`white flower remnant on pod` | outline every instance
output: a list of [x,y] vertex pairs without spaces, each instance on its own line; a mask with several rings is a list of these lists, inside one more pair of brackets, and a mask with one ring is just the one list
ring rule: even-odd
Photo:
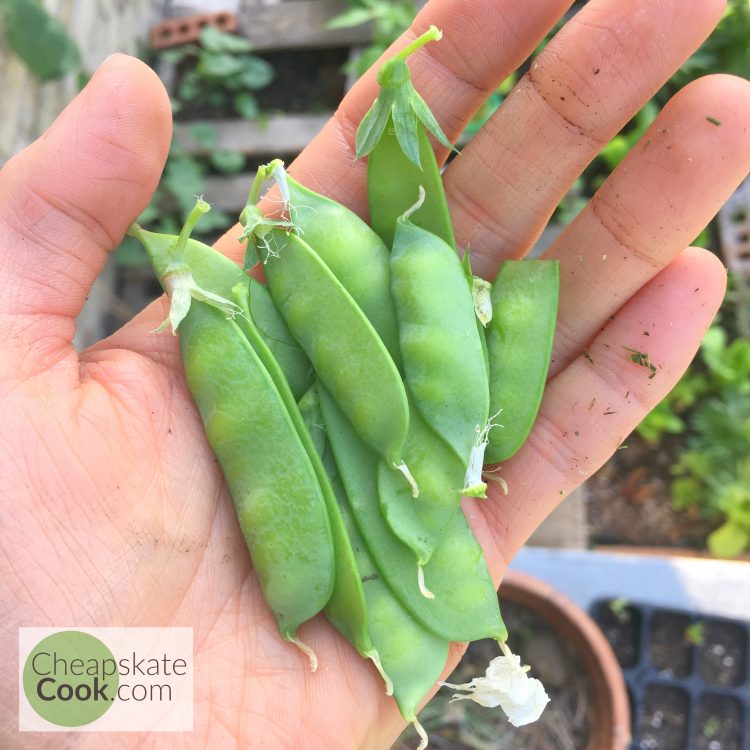
[[458,685],[447,683],[439,683],[452,689],[467,691],[465,694],[455,693],[452,700],[471,699],[483,706],[493,708],[499,705],[506,714],[511,724],[517,727],[531,723],[537,720],[550,700],[541,682],[537,679],[528,677],[529,666],[521,666],[520,656],[514,655],[504,643],[500,643],[503,654],[493,659],[488,666],[485,676],[472,679],[469,683]]

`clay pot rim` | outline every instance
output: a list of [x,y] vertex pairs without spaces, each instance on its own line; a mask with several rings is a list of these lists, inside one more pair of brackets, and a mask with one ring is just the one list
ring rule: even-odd
[[[557,633],[568,642],[580,657],[585,668],[592,688],[594,725],[592,727],[587,750],[627,750],[631,740],[629,699],[622,671],[610,645],[593,619],[570,599],[542,580],[519,571],[509,570],[505,575],[499,590],[501,609],[503,601],[510,601],[527,607],[544,618]],[[512,632],[509,642],[512,648]]]

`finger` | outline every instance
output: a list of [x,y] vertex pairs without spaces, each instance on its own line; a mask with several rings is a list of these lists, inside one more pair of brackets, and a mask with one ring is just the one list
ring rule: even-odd
[[471,247],[477,271],[491,279],[501,259],[525,254],[541,232],[558,203],[589,162],[670,77],[707,36],[719,20],[725,4],[723,0],[702,0],[688,4],[681,0],[654,3],[650,0],[592,0],[553,38],[497,112],[446,170],[445,183],[459,244]]
[[[579,356],[549,382],[536,423],[522,450],[502,467],[499,474],[508,482],[509,494],[501,497],[496,489],[478,508],[489,524],[494,546],[490,556],[499,567],[508,562],[545,517],[578,485],[604,463],[646,414],[669,392],[689,364],[720,305],[725,290],[726,273],[718,258],[706,250],[688,249],[636,294],[591,342],[586,356]],[[631,349],[647,355],[647,361],[633,362]],[[481,540],[487,544],[486,532]]]
[[169,148],[171,120],[168,98],[156,75],[142,62],[116,54],[99,69],[83,92],[69,105],[45,135],[5,165],[0,175],[0,340],[24,359],[24,367],[30,370],[47,367],[71,352],[76,319],[94,280],[106,261],[107,253],[119,243],[127,226],[134,220],[153,195]]
[[711,76],[694,82],[673,98],[647,133],[545,256],[561,260],[561,290],[559,315],[551,373],[558,372],[580,353],[610,316],[700,233],[750,170],[750,82],[728,76]]

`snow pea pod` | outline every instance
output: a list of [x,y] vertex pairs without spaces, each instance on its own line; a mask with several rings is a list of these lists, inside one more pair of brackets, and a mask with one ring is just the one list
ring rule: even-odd
[[418,126],[419,149],[421,168],[416,166],[403,152],[395,133],[393,123],[390,119],[378,144],[368,156],[367,169],[367,192],[372,226],[388,247],[392,247],[398,218],[413,204],[419,185],[423,186],[426,194],[425,202],[411,217],[414,224],[437,235],[455,250],[456,244],[449,211],[440,172],[432,146],[423,127]]
[[[333,490],[322,462],[319,447],[307,428],[306,421],[298,406],[279,366],[269,349],[265,345],[249,313],[245,285],[237,285],[233,291],[233,298],[242,311],[235,319],[265,367],[276,387],[293,423],[320,486],[332,534],[334,553],[334,585],[329,600],[325,606],[325,613],[334,626],[342,632],[361,654],[379,664],[378,656],[372,643],[367,625],[365,600],[353,553]],[[312,422],[316,408],[316,394],[314,388],[306,394],[305,409]],[[295,537],[290,536],[288,541],[293,542]]]
[[388,247],[392,246],[396,221],[413,202],[418,186],[426,187],[427,199],[414,214],[414,223],[439,236],[455,250],[455,241],[449,212],[435,155],[427,135],[428,130],[444,147],[453,148],[426,103],[414,88],[406,59],[429,42],[439,40],[443,34],[433,26],[382,65],[377,74],[377,80],[381,87],[379,95],[360,123],[356,138],[356,158],[368,156],[367,179],[372,226]]
[[417,720],[416,714],[421,701],[440,676],[448,656],[449,641],[434,634],[419,624],[400,603],[383,579],[356,525],[329,446],[324,459],[355,555],[357,566],[365,594],[370,632],[380,657],[388,694],[393,694],[403,718],[413,723],[423,742],[419,747],[426,747],[426,734]]
[[237,324],[200,302],[195,302],[180,327],[180,342],[188,386],[199,409],[209,442],[220,463],[234,500],[241,528],[249,549],[265,598],[274,614],[283,637],[299,644],[295,636],[297,627],[323,609],[330,598],[334,582],[333,540],[321,489],[310,461],[284,403],[265,368]]
[[358,435],[324,387],[319,387],[319,396],[329,442],[332,449],[356,524],[384,580],[402,604],[421,625],[435,634],[449,641],[469,641],[486,638],[506,641],[507,631],[501,618],[496,592],[480,547],[470,530],[462,512],[455,512],[429,562],[423,567],[427,587],[435,594],[432,600],[422,595],[414,571],[414,554],[392,532],[381,515],[375,490],[379,458]]
[[490,369],[490,414],[497,415],[498,425],[490,430],[485,456],[486,463],[496,463],[508,459],[520,448],[531,430],[540,406],[551,356],[556,322],[559,292],[559,261],[541,260],[506,261],[502,265],[493,285],[492,294],[492,318],[486,330]]
[[396,313],[390,294],[389,250],[377,234],[357,214],[340,204],[305,187],[284,172],[274,172],[275,177],[286,182],[286,194],[291,222],[304,241],[318,254],[358,305],[379,335],[398,367],[400,361]]
[[[170,292],[170,320],[179,327],[181,350],[187,384],[200,413],[208,440],[218,459],[233,498],[239,520],[264,596],[278,623],[281,634],[315,659],[310,649],[295,637],[298,626],[322,610],[330,598],[334,583],[334,546],[327,512],[319,481],[276,384],[235,319],[241,308],[226,299],[233,294],[246,294],[248,280],[241,270],[214,250],[189,240],[189,232],[208,205],[199,201],[178,238],[146,232],[136,225],[129,231],[144,244],[161,284]],[[178,286],[170,275],[179,270]],[[233,289],[227,290],[226,282],[235,281]],[[227,317],[228,309],[235,318]]]
[[479,431],[484,428],[489,409],[488,382],[483,349],[472,298],[461,263],[453,249],[437,236],[415,225],[405,214],[397,222],[391,261],[392,291],[399,321],[399,334],[406,382],[418,410],[428,424],[453,449],[466,468]]
[[272,228],[264,238],[269,254],[264,266],[269,288],[276,304],[293,334],[308,355],[320,380],[332,394],[357,431],[389,465],[399,469],[412,481],[402,455],[408,429],[409,417],[407,397],[399,372],[377,333],[352,298],[317,254],[299,236]]

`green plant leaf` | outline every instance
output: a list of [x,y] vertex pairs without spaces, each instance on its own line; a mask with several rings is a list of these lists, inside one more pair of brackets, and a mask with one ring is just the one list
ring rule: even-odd
[[348,10],[336,16],[326,23],[326,28],[331,30],[336,29],[356,27],[372,21],[375,17],[376,13],[373,9],[357,7]]
[[206,26],[201,30],[200,40],[201,44],[205,50],[217,53],[245,53],[252,51],[252,45],[248,39],[240,36],[221,31],[211,26]]
[[358,126],[356,137],[356,159],[362,158],[370,153],[378,143],[389,121],[395,97],[395,91],[388,89],[382,89],[379,95]]
[[209,158],[211,164],[220,172],[227,175],[239,173],[245,165],[245,158],[243,154],[237,151],[225,150],[221,150],[212,153]]
[[196,67],[196,72],[201,76],[208,78],[228,78],[239,74],[243,71],[243,66],[240,59],[230,54],[225,53],[203,52]]
[[8,45],[36,77],[43,81],[59,79],[77,68],[80,64],[80,52],[77,44],[69,35],[61,22],[47,12],[37,0],[3,0],[5,35]]
[[218,136],[216,129],[210,122],[195,122],[190,125],[189,131],[192,138],[196,143],[205,148],[211,148],[216,144]]
[[418,121],[417,116],[412,107],[409,95],[402,90],[398,90],[395,97],[392,112],[393,123],[397,140],[403,152],[410,161],[421,169],[421,164],[419,152]]
[[257,100],[251,93],[243,92],[236,95],[233,100],[233,104],[235,109],[240,116],[246,119],[251,120],[256,119],[260,113],[260,109]]
[[721,557],[734,557],[744,552],[750,545],[750,535],[747,530],[732,522],[728,521],[708,536],[708,548],[714,554]]
[[249,55],[239,58],[242,68],[238,76],[238,82],[240,86],[252,90],[256,90],[261,89],[269,85],[273,80],[275,73],[274,68],[267,62],[261,58]]
[[417,117],[431,134],[443,145],[449,149],[455,150],[452,144],[442,130],[439,124],[423,98],[418,93],[410,83],[409,103]]

